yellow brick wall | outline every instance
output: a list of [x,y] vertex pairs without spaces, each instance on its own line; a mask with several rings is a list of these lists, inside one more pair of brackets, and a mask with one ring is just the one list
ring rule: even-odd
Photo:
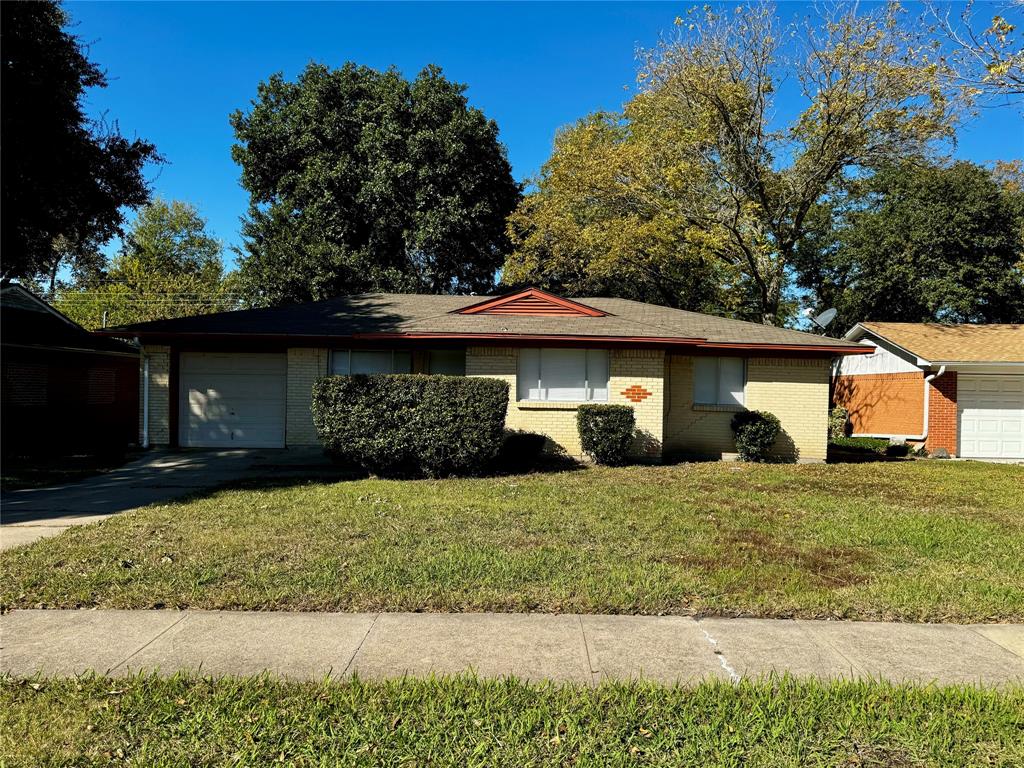
[[287,354],[286,417],[286,445],[290,447],[295,446],[316,446],[320,444],[312,420],[311,405],[312,385],[317,378],[327,375],[329,362],[329,350],[322,348],[288,348]]
[[667,453],[720,459],[723,455],[736,452],[730,422],[735,410],[711,406],[693,406],[693,357],[670,354],[666,360],[666,386],[665,449]]
[[[745,391],[745,408],[771,412],[781,420],[782,432],[775,448],[776,455],[812,461],[825,459],[826,454],[830,361],[826,359],[749,358],[747,362],[747,380]],[[667,395],[666,399],[665,448],[668,453],[720,458],[725,454],[735,454],[735,447],[730,422],[736,408],[693,405],[693,357],[670,355],[666,363]]]
[[143,433],[144,396],[145,378],[143,374],[143,358],[149,357],[149,445],[163,446],[170,445],[169,398],[170,347],[161,345],[144,345],[143,356],[140,361],[139,434],[139,444],[142,445]]
[[[610,350],[609,403],[630,405],[635,409],[639,437],[635,453],[652,459],[660,457],[663,438],[663,395],[664,353],[659,350]],[[521,402],[516,398],[518,349],[503,347],[471,347],[467,350],[466,375],[496,378],[507,381],[511,390],[506,426],[511,429],[519,429],[544,434],[571,456],[582,457],[576,421],[577,403]],[[622,392],[633,385],[651,393],[639,402],[631,402]]]
[[787,457],[812,461],[825,459],[827,451],[830,363],[829,359],[751,358],[748,363],[746,402],[748,409],[769,411],[780,419],[783,432],[776,444],[776,452]]

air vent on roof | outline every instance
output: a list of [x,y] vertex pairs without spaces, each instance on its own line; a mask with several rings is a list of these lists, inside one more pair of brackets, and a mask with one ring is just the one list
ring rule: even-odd
[[585,305],[536,289],[532,288],[520,292],[492,299],[458,310],[460,314],[476,314],[557,317],[604,317],[607,313]]

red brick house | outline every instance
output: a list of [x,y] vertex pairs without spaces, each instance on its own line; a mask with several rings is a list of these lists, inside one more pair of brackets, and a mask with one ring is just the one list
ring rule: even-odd
[[834,369],[832,401],[848,409],[854,436],[875,436],[924,444],[930,452],[945,450],[949,455],[970,458],[1024,459],[1024,324],[958,325],[911,323],[862,322],[846,333],[846,339],[873,347],[871,355],[839,358]]

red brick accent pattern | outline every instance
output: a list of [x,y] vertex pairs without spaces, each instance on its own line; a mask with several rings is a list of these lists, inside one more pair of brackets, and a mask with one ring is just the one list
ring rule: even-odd
[[653,393],[638,385],[632,385],[621,392],[622,395],[632,402],[638,403],[651,396]]
[[957,374],[952,371],[931,381],[929,397],[929,431],[926,441],[926,449],[931,452],[938,448],[945,448],[951,455],[955,455],[957,448]]

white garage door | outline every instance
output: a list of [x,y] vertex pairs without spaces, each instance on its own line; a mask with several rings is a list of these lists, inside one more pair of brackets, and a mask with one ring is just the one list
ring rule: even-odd
[[286,358],[283,354],[184,353],[180,357],[179,380],[180,404],[179,409],[180,445],[191,447],[285,447]]
[[960,456],[966,458],[1024,458],[1024,375],[981,375],[967,376],[960,374],[958,378],[957,389],[959,428]]

